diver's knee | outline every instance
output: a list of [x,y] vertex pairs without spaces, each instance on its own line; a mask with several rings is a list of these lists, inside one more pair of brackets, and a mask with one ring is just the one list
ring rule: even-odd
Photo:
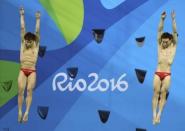
[[159,96],[159,92],[154,92],[154,93],[153,97],[152,102],[156,102],[157,101]]
[[24,94],[24,88],[23,87],[19,87],[18,90],[18,94],[19,96]]
[[31,96],[32,94],[32,88],[28,88],[27,91],[27,96]]
[[168,89],[166,88],[162,88],[161,90],[161,94],[164,95],[166,95],[168,91]]
[[154,96],[158,96],[160,94],[160,90],[156,89],[154,89]]

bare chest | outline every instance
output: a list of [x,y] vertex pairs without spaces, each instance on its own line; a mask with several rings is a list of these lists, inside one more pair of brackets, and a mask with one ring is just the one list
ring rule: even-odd
[[22,51],[22,57],[30,57],[31,58],[35,56],[36,51],[33,49],[26,49]]
[[159,61],[168,62],[170,62],[171,63],[174,57],[176,50],[175,46],[171,46],[169,47],[165,49],[164,49],[161,47],[158,48],[158,55]]

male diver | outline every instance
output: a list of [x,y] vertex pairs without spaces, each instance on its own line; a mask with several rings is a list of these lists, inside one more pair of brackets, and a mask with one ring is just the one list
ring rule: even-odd
[[163,32],[164,21],[166,17],[166,12],[163,12],[161,15],[160,23],[158,29],[158,62],[157,71],[155,72],[154,79],[154,94],[152,103],[153,105],[153,124],[157,124],[160,123],[160,119],[162,111],[166,102],[166,98],[170,84],[171,76],[171,66],[173,62],[176,51],[177,43],[177,34],[175,17],[175,13],[173,10],[171,14],[172,22],[173,33],[171,34],[167,32]]
[[[20,15],[21,33],[21,39],[20,58],[20,70],[18,78],[18,122],[27,122],[28,120],[28,116],[32,100],[32,91],[35,85],[36,81],[36,64],[38,55],[40,36],[40,12],[36,12],[36,27],[35,34],[30,32],[28,32],[26,33],[24,17],[24,10],[22,7],[20,10]],[[22,115],[22,106],[24,99],[24,92],[26,86],[27,88],[26,106],[26,110],[23,116]]]

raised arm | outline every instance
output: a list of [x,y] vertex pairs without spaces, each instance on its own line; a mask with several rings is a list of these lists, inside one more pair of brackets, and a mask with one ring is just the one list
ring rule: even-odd
[[166,12],[163,12],[161,15],[160,22],[158,28],[158,33],[157,37],[159,44],[161,40],[161,36],[163,32],[164,22],[164,21],[166,17]]
[[40,12],[38,10],[36,13],[36,26],[35,33],[38,39],[38,45],[40,41]]
[[171,14],[172,19],[172,23],[173,33],[173,41],[175,45],[177,42],[177,36],[178,36],[177,32],[176,23],[175,16],[175,12],[173,10]]
[[24,38],[24,36],[26,31],[25,26],[24,14],[24,10],[21,6],[20,11],[20,17],[21,31],[21,42]]

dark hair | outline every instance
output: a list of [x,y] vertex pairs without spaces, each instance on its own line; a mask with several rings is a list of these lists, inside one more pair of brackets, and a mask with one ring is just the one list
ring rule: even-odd
[[28,32],[24,35],[24,39],[29,41],[33,40],[31,41],[37,41],[37,36],[34,34],[30,32]]
[[165,32],[161,35],[161,39],[164,39],[162,38],[166,39],[167,38],[171,40],[173,39],[173,35],[167,32]]

